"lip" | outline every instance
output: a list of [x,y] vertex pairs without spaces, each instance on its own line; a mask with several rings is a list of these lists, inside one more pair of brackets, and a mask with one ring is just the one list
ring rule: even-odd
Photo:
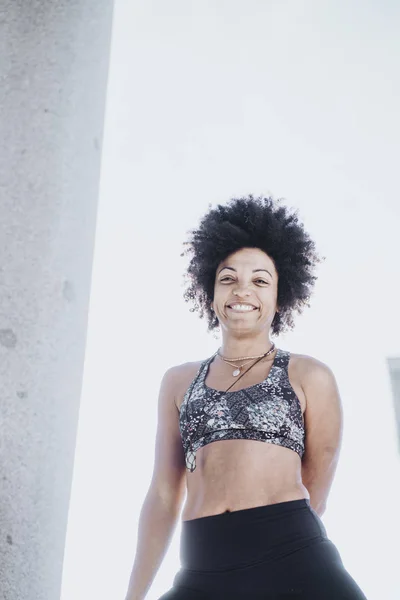
[[[259,308],[254,305],[249,303],[243,302],[234,302],[230,304],[233,304],[240,304],[253,307],[253,310],[257,310]],[[232,305],[228,304],[226,306],[227,309],[233,310],[235,310],[231,308],[231,306]],[[250,310],[249,312],[251,312]]]

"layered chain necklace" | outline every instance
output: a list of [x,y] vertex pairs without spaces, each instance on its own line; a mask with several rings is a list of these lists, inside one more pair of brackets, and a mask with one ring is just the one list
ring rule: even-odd
[[[218,355],[221,359],[232,367],[236,367],[232,373],[232,377],[237,377],[240,375],[243,368],[245,366],[254,360],[264,358],[270,355],[275,349],[275,345],[273,342],[271,348],[265,353],[260,355],[234,358],[227,358],[222,356],[219,349],[217,352]],[[246,361],[239,365],[234,363],[242,361]]]

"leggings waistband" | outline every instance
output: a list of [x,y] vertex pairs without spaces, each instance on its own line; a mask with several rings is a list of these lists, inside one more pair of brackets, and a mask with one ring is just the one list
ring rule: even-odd
[[225,512],[184,521],[182,523],[182,527],[188,528],[195,528],[198,526],[213,526],[219,523],[223,523],[227,522],[232,523],[252,521],[253,519],[274,517],[295,510],[302,508],[311,508],[309,499],[305,498],[265,505],[255,507]]

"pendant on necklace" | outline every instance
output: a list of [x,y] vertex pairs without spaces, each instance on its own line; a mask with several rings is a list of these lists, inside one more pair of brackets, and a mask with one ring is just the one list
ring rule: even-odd
[[235,369],[232,374],[235,378],[236,377],[240,374],[240,369]]
[[193,472],[196,468],[196,453],[190,450],[189,450],[186,455],[186,468],[191,472]]

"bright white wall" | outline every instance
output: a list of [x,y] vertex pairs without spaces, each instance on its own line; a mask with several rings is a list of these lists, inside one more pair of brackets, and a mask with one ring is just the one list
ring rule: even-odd
[[[399,598],[396,552],[400,531],[398,515],[400,476],[393,406],[385,356],[400,354],[398,235],[400,221],[398,165],[400,132],[399,105],[399,5],[394,2],[275,2],[220,0],[210,2],[117,0],[116,5],[100,202],[84,383],[66,552],[62,600],[123,600],[135,549],[138,514],[151,476],[158,388],[165,369],[176,363],[204,358],[216,349],[218,342],[206,332],[206,325],[190,312],[182,300],[184,260],[179,256],[188,228],[195,227],[209,203],[225,202],[232,195],[271,193],[297,208],[326,260],[322,266],[311,308],[298,318],[295,332],[277,340],[281,347],[315,356],[332,367],[339,382],[346,416],[341,460],[324,519],[330,538],[337,544],[346,566],[371,600]],[[154,600],[168,589],[178,567],[179,528],[148,598]]]

